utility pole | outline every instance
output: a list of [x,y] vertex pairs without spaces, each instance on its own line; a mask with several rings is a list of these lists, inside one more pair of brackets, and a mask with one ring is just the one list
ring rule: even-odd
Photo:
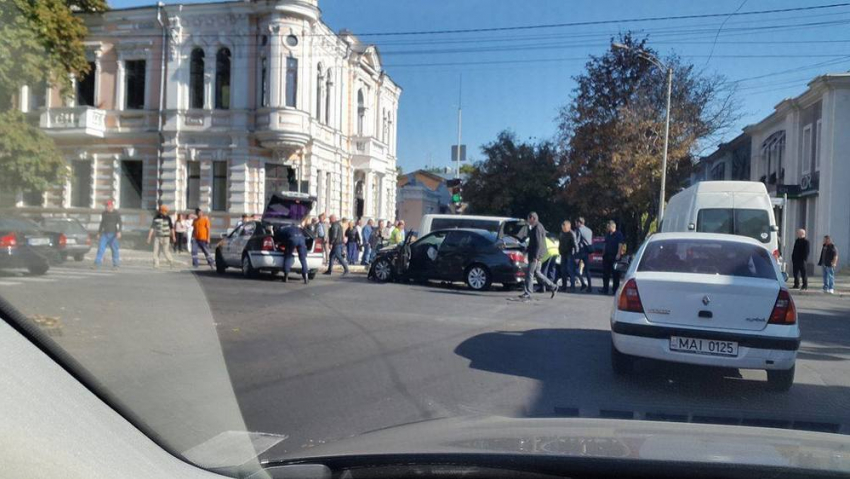
[[459,89],[458,112],[457,146],[456,157],[456,164],[455,179],[460,178],[461,147],[462,137],[462,73],[459,80]]
[[670,122],[671,100],[673,73],[673,69],[668,66],[667,71],[667,85],[666,108],[665,134],[664,141],[664,148],[662,161],[660,197],[658,221],[659,226],[663,219],[665,206],[666,172],[667,168],[668,150]]

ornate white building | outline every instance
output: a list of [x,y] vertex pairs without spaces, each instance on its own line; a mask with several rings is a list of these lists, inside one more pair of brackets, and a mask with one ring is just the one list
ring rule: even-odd
[[19,107],[39,119],[40,125],[53,137],[67,158],[71,175],[65,187],[46,192],[21,192],[12,200],[16,205],[85,216],[92,222],[106,200],[114,197],[120,210],[142,229],[152,210],[162,203],[177,211],[200,207],[212,212],[214,227],[223,228],[244,213],[260,213],[270,192],[285,190],[308,192],[318,198],[318,211],[353,217],[392,218],[395,214],[397,108],[401,90],[383,71],[378,50],[345,31],[336,34],[321,21],[318,0],[278,0],[156,6],[112,10],[104,14],[84,16],[90,32],[86,47],[93,71],[75,82],[76,98],[62,98],[56,89],[23,88]]

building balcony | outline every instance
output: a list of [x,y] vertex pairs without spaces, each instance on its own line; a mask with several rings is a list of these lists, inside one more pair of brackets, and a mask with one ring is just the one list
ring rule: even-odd
[[228,131],[233,129],[244,130],[248,128],[247,119],[247,110],[241,110],[224,109],[204,110],[198,109],[196,110],[170,110],[167,114],[169,119],[166,123],[166,129],[179,129],[183,131]]
[[276,150],[292,150],[306,146],[311,138],[311,119],[309,113],[299,110],[288,108],[266,108],[258,111],[256,121],[256,135],[262,146],[268,148]]
[[80,107],[63,107],[46,109],[40,113],[39,126],[51,136],[72,137],[94,137],[103,138],[106,130],[106,111],[86,106]]

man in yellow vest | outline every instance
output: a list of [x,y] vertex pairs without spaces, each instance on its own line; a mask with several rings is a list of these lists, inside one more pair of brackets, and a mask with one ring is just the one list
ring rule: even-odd
[[541,269],[542,274],[557,284],[557,259],[560,255],[558,243],[552,238],[547,235],[545,241],[545,250],[541,259],[542,264]]

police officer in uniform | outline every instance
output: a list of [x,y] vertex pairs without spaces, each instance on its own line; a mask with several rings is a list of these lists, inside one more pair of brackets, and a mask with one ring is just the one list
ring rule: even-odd
[[287,283],[290,270],[294,260],[294,254],[297,252],[301,267],[301,272],[304,284],[308,284],[308,280],[307,251],[305,233],[299,225],[293,224],[277,230],[275,236],[275,242],[283,245],[285,249],[284,272],[283,281]]

